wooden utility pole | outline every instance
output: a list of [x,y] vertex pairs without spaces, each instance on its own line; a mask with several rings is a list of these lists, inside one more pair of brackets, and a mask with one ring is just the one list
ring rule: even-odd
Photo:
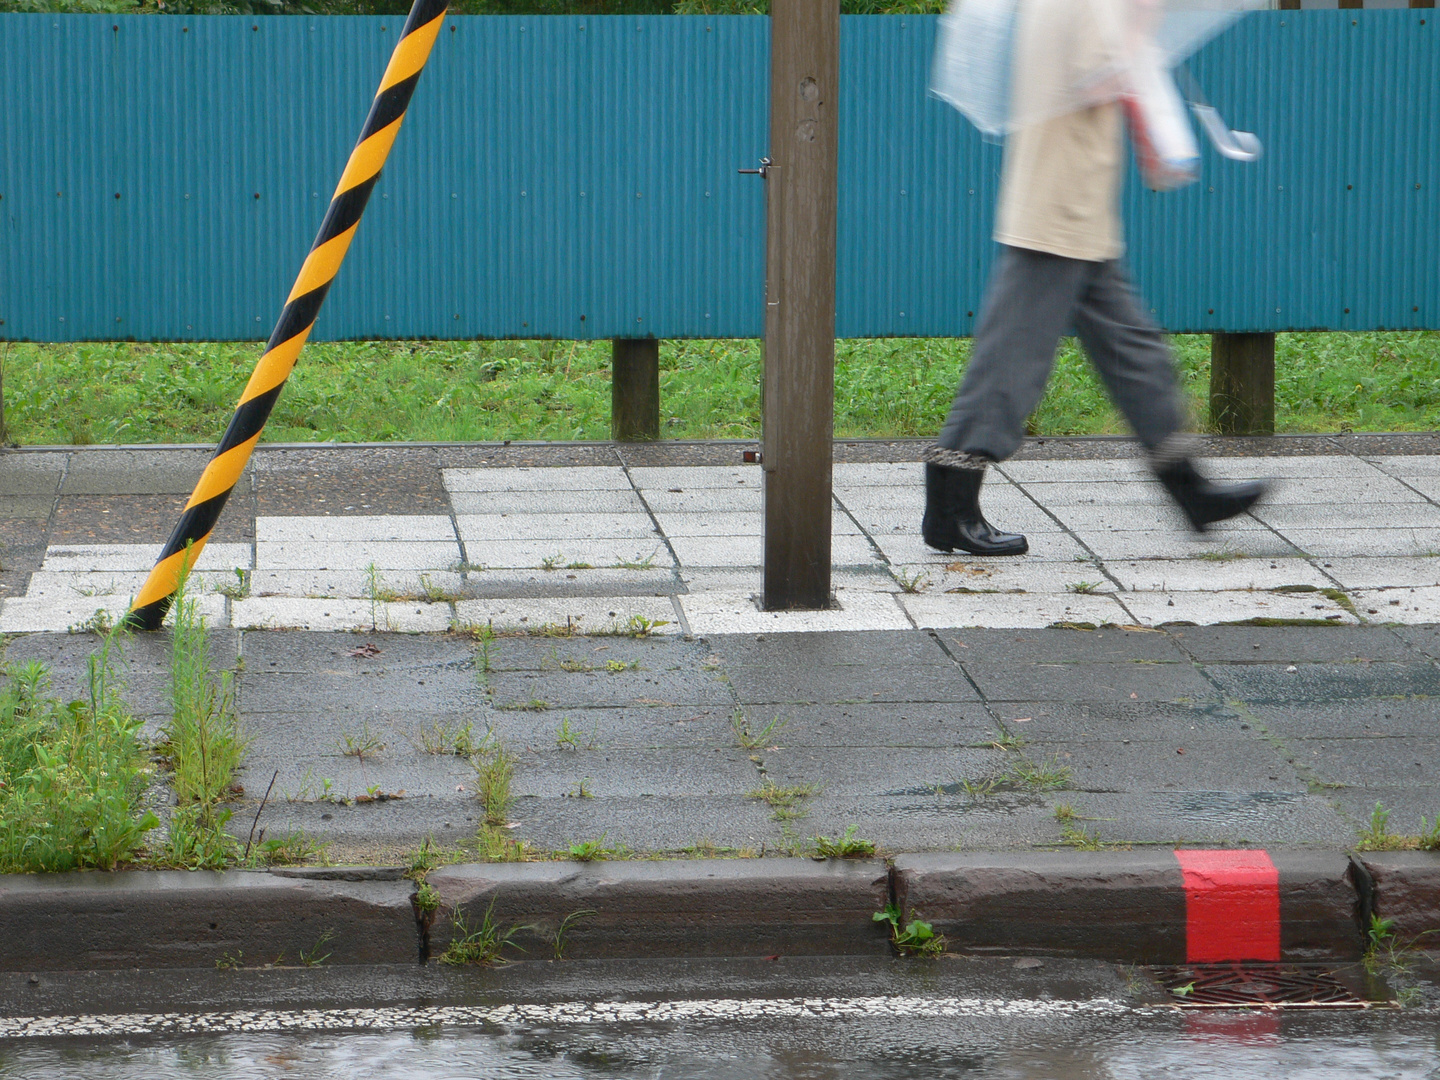
[[619,442],[648,441],[657,440],[660,434],[659,341],[655,339],[633,339],[615,338],[612,345],[612,440]]
[[1212,338],[1210,392],[1210,409],[1212,423],[1218,433],[1228,435],[1272,435],[1275,429],[1275,333],[1213,333]]
[[831,605],[832,477],[840,0],[771,0],[770,161],[766,169],[766,313],[764,325],[763,469],[764,473],[764,607],[768,610],[825,608]]

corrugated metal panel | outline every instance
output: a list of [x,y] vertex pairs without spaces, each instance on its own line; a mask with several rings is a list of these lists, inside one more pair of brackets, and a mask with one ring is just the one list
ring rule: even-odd
[[[447,24],[356,242],[316,327],[316,337],[755,336],[761,325],[763,206],[761,181],[734,173],[765,153],[767,21],[760,17],[457,18]],[[0,336],[46,340],[257,338],[265,335],[304,256],[402,21],[398,18],[2,16],[0,26],[0,223]],[[1137,277],[1163,323],[1177,330],[1440,326],[1440,268],[1432,253],[1440,222],[1435,116],[1440,115],[1440,41],[1432,12],[1418,11],[1259,13],[1205,49],[1191,67],[1233,124],[1260,132],[1269,152],[1255,167],[1208,157],[1200,186],[1156,196],[1131,183],[1127,207]],[[1001,154],[924,90],[935,23],[932,17],[846,17],[844,22],[838,332],[850,336],[969,334],[992,248],[988,238]]]

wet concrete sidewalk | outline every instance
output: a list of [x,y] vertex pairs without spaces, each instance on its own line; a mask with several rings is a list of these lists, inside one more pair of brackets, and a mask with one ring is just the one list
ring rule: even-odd
[[[1211,448],[1213,470],[1230,476],[1288,476],[1268,508],[1207,540],[1181,532],[1125,442],[1092,439],[1032,447],[996,477],[987,502],[998,524],[1030,530],[1036,556],[1000,563],[927,553],[918,539],[918,443],[841,445],[837,470],[837,612],[777,616],[757,609],[759,470],[737,464],[740,446],[314,448],[262,450],[206,551],[216,667],[236,669],[237,705],[250,742],[233,827],[245,836],[273,775],[276,786],[259,820],[270,836],[301,828],[338,858],[386,859],[427,839],[473,847],[482,816],[468,751],[487,736],[517,756],[506,835],[548,852],[593,839],[639,852],[800,851],[851,826],[890,852],[1103,843],[1350,847],[1380,800],[1394,831],[1412,833],[1440,813],[1440,615],[1439,438],[1309,439]],[[7,661],[47,660],[61,689],[75,690],[96,639],[81,628],[97,609],[122,612],[204,461],[203,451],[74,450],[0,456]],[[166,634],[129,644],[129,700],[157,722],[167,711]]]

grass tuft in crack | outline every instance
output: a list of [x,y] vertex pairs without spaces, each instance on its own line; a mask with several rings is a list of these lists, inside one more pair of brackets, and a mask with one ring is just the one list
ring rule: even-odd
[[492,899],[478,925],[472,926],[464,912],[459,910],[451,914],[452,941],[440,958],[441,962],[451,966],[496,965],[507,963],[503,950],[510,948],[525,951],[512,940],[519,933],[533,928],[529,926],[513,926],[502,929],[493,919],[494,899]]
[[512,784],[517,757],[505,748],[498,735],[490,729],[470,759],[477,775],[477,794],[483,807],[485,825],[502,826],[508,824],[508,812],[513,799]]

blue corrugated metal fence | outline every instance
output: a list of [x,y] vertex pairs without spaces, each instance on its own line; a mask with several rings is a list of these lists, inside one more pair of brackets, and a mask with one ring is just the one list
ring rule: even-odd
[[[761,332],[763,226],[762,182],[736,173],[766,152],[767,20],[760,17],[458,17],[447,25],[357,240],[317,326],[315,337],[738,337]],[[264,336],[310,243],[402,18],[0,16],[0,337],[19,339],[244,339]],[[1163,324],[1176,331],[1440,327],[1440,164],[1440,30],[1432,10],[1268,12],[1252,15],[1197,56],[1191,70],[1234,125],[1260,133],[1268,154],[1250,167],[1207,156],[1201,184],[1159,196],[1130,183],[1127,211],[1136,276]],[[1001,151],[981,141],[961,116],[924,93],[935,19],[855,16],[844,19],[838,332],[845,336],[968,335],[983,283]]]

